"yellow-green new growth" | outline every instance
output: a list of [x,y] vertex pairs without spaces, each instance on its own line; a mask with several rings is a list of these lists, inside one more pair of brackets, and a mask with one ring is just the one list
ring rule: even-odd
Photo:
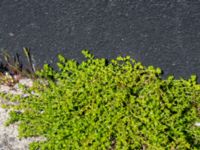
[[[200,149],[200,128],[194,125],[200,121],[199,111],[200,105],[200,85],[196,83],[196,75],[187,80],[181,79],[177,80],[171,75],[165,80],[161,78],[161,69],[152,66],[146,67],[129,56],[125,57],[120,56],[115,59],[110,60],[102,59],[97,59],[86,50],[81,51],[87,59],[79,64],[73,60],[67,60],[61,55],[57,56],[59,60],[58,64],[59,70],[55,70],[48,65],[44,65],[43,69],[36,73],[41,77],[46,79],[47,84],[42,84],[37,80],[31,90],[25,91],[28,93],[35,92],[39,95],[31,95],[28,97],[16,98],[21,104],[15,108],[11,115],[11,122],[16,121],[20,121],[19,133],[20,137],[39,136],[45,136],[48,140],[41,142],[35,142],[30,145],[30,150],[41,149],[45,149],[64,150],[68,149],[107,150],[111,149],[116,150],[142,149],[151,150],[166,150],[178,149],[185,150],[189,149],[194,150]],[[21,109],[25,110],[20,114],[16,113]]]

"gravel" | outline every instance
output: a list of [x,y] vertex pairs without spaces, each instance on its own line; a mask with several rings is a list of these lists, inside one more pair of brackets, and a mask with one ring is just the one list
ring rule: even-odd
[[[25,138],[19,139],[18,136],[18,128],[19,122],[10,125],[6,127],[5,125],[4,125],[7,119],[9,119],[9,114],[10,110],[0,107],[0,150],[27,150],[29,149],[28,145],[32,142],[37,141],[41,141],[46,139],[42,137],[37,137]],[[21,90],[18,89],[18,85],[16,84],[13,88],[4,85],[0,85],[0,92],[3,92],[15,94],[23,94]],[[32,80],[28,79],[23,79],[18,83],[28,86],[32,86]],[[3,103],[16,104],[11,102],[10,102],[7,100],[3,100],[1,97],[0,101],[0,105]]]

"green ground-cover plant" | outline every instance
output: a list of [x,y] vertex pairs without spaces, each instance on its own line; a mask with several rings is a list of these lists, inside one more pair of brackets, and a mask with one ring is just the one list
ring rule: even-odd
[[[74,60],[68,60],[59,54],[59,61],[57,64],[60,70],[55,70],[45,64],[43,69],[36,74],[41,78],[45,78],[45,84],[40,80],[36,80],[33,87],[24,92],[31,93],[29,97],[14,96],[13,100],[20,102],[20,105],[14,106],[14,110],[10,114],[11,116],[6,125],[20,120],[19,133],[19,137],[40,136],[44,136],[48,140],[40,142],[35,142],[30,145],[30,150],[90,150],[142,150],[196,150],[200,149],[200,127],[195,126],[195,122],[200,122],[200,85],[196,83],[196,75],[187,80],[183,79],[174,79],[172,75],[165,79],[161,79],[161,69],[150,66],[148,68],[130,57],[118,57],[109,61],[105,59],[97,59],[87,51],[83,50],[82,52],[87,59],[79,64]],[[20,109],[24,111],[19,113]]]

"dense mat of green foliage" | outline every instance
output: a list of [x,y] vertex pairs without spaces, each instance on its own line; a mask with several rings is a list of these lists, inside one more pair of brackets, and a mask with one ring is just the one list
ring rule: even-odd
[[[39,136],[45,136],[48,140],[41,142],[35,142],[30,145],[30,149],[35,150],[39,149],[44,150],[135,150],[171,150],[200,149],[200,127],[195,126],[195,122],[200,122],[200,85],[196,83],[196,77],[194,76],[187,80],[181,79],[174,79],[172,75],[165,79],[161,79],[161,70],[152,66],[146,67],[128,56],[126,57],[118,57],[114,60],[97,59],[87,51],[83,50],[83,54],[88,59],[79,64],[73,60],[66,60],[63,56],[59,55],[59,61],[58,63],[59,71],[54,70],[46,64],[41,71],[37,73],[40,77],[45,78],[47,82],[36,81],[34,87],[25,92],[36,93],[28,97],[15,97],[14,100],[18,100],[20,103],[11,113],[11,118],[8,122],[8,124],[12,123],[16,121],[20,121],[19,133],[20,137]],[[23,109],[23,113],[18,112]]]

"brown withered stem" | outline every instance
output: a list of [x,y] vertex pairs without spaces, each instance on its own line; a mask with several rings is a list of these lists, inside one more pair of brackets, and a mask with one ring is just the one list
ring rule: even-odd
[[0,53],[0,54],[3,59],[3,62],[0,62],[0,83],[3,84],[5,83],[6,84],[10,86],[17,82],[23,77],[35,78],[35,71],[36,71],[33,57],[31,54],[30,49],[26,48],[23,48],[23,51],[25,55],[29,65],[27,66],[23,65],[21,59],[20,61],[20,56],[17,52],[14,56],[11,56],[6,50],[2,50],[4,51]]

